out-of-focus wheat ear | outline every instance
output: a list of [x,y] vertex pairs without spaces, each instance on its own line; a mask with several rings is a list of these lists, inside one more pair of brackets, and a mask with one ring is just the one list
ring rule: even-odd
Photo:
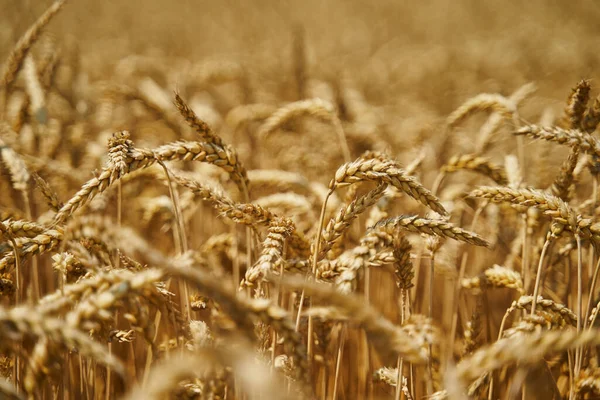
[[1,85],[6,94],[11,88],[16,76],[33,44],[34,44],[43,29],[63,6],[66,0],[56,0],[35,22],[25,33],[19,40],[10,53],[7,60],[2,77]]
[[64,204],[60,200],[57,194],[44,179],[35,172],[31,172],[31,176],[34,180],[38,189],[39,189],[51,210],[58,211]]
[[253,299],[237,296],[235,292],[224,286],[222,282],[211,277],[202,271],[185,265],[173,265],[169,263],[163,267],[168,273],[181,278],[197,286],[199,290],[219,303],[236,323],[240,330],[250,337],[254,337],[254,327],[252,322],[257,320],[272,326],[285,340],[284,344],[288,352],[293,357],[295,367],[294,371],[295,379],[303,383],[303,387],[307,390],[311,390],[310,385],[311,378],[310,371],[310,366],[306,357],[306,350],[299,333],[295,331],[295,327],[288,313],[267,299]]
[[585,112],[583,120],[581,124],[582,129],[589,133],[595,132],[596,128],[600,122],[600,95],[594,101],[591,107]]
[[450,128],[454,128],[469,116],[477,112],[484,111],[482,112],[492,111],[501,114],[503,117],[508,118],[512,117],[516,112],[516,107],[514,102],[504,96],[497,94],[490,94],[484,93],[469,99],[447,117],[446,123]]
[[193,354],[184,354],[162,362],[152,369],[150,378],[146,386],[136,388],[124,399],[129,400],[157,400],[167,398],[179,385],[184,379],[204,375],[216,366],[231,366],[236,376],[236,381],[240,384],[242,393],[261,393],[271,399],[277,400],[300,398],[293,391],[287,393],[276,386],[273,378],[266,367],[256,360],[256,354],[251,349],[248,343],[234,338],[228,345],[217,348],[205,348]]
[[357,296],[343,294],[331,286],[307,281],[301,278],[288,276],[282,279],[282,286],[296,290],[304,290],[307,296],[312,296],[326,301],[328,305],[334,306],[343,311],[349,316],[351,320],[359,324],[365,331],[375,347],[383,354],[395,353],[395,355],[403,357],[408,361],[418,364],[426,363],[428,351],[419,344],[417,338],[413,338],[401,327],[395,325],[385,318],[365,301]]
[[1,397],[7,400],[26,400],[25,396],[20,393],[17,388],[12,385],[6,378],[0,378],[0,393]]
[[578,146],[585,153],[595,156],[600,157],[600,142],[590,134],[582,132],[578,130],[567,130],[557,127],[542,127],[534,125],[530,125],[521,128],[513,133],[516,135],[525,135],[535,139],[540,139],[571,147]]
[[600,332],[596,329],[589,329],[578,334],[575,330],[561,330],[540,332],[511,338],[503,338],[490,345],[483,347],[461,361],[456,366],[458,378],[465,382],[469,382],[475,379],[485,372],[516,363],[522,366],[534,364],[548,355],[561,353],[568,350],[585,346],[594,346],[600,344]]
[[38,73],[33,56],[30,54],[25,57],[23,69],[26,90],[29,97],[29,107],[30,109],[29,114],[34,120],[37,125],[46,125],[48,120],[44,91],[38,77]]
[[584,114],[586,110],[590,95],[591,86],[589,80],[580,80],[572,90],[567,100],[567,103],[564,111],[565,116],[562,123],[566,128],[573,129],[579,129],[582,125],[584,118]]
[[306,115],[314,117],[331,123],[335,130],[340,144],[345,161],[349,162],[351,159],[351,155],[343,128],[337,112],[332,104],[324,100],[317,98],[312,99],[300,100],[286,105],[278,109],[266,120],[259,130],[259,138],[266,139],[268,135],[289,121]]
[[574,392],[577,398],[592,398],[600,396],[600,369],[596,367],[597,368],[591,368],[591,367],[580,372],[580,376],[576,378]]
[[[396,368],[383,367],[373,372],[373,379],[376,381],[380,381],[388,385],[393,386],[397,386],[398,369]],[[407,379],[404,376],[403,379]]]
[[275,106],[267,104],[257,103],[259,104],[245,104],[234,107],[228,112],[225,118],[226,124],[235,132],[241,127],[246,125],[251,122],[256,122],[264,120],[273,114],[276,110]]
[[25,163],[19,154],[15,150],[8,146],[4,145],[0,141],[0,155],[4,163],[10,174],[14,189],[26,194],[29,184],[30,174]]
[[556,177],[552,184],[551,189],[553,195],[567,202],[570,200],[575,179],[574,171],[578,163],[579,155],[579,148],[575,145],[571,150],[567,159],[562,165],[559,175]]
[[505,169],[507,177],[508,182],[508,186],[514,189],[518,189],[521,185],[523,181],[523,177],[517,156],[511,154],[506,156],[505,157]]
[[12,91],[6,100],[6,104],[4,108],[4,115],[3,117],[6,122],[2,122],[2,125],[7,125],[9,129],[2,127],[2,139],[5,140],[8,144],[13,145],[17,142],[17,136],[16,132],[20,132],[28,121],[29,97],[27,94],[21,91]]
[[508,268],[499,265],[495,265],[491,268],[486,269],[483,273],[476,277],[472,278],[466,278],[462,280],[461,284],[463,288],[475,289],[498,288],[509,288],[516,289],[519,293],[523,293],[523,284],[521,276],[519,273]]
[[117,373],[120,377],[125,378],[125,369],[122,363],[117,359],[108,353],[103,345],[89,338],[87,334],[64,324],[64,321],[57,318],[53,318],[37,313],[34,308],[26,306],[20,306],[7,310],[0,307],[0,322],[5,329],[2,333],[2,340],[7,341],[19,340],[25,336],[31,336],[39,338],[43,337],[47,337],[53,342],[64,346],[76,348],[81,355],[88,357],[107,366]]
[[28,361],[28,365],[26,371],[23,384],[27,393],[32,398],[36,389],[36,383],[42,378],[43,372],[48,362],[49,351],[48,347],[50,343],[46,337],[43,337],[38,340],[33,349],[30,357]]
[[201,376],[206,373],[218,362],[216,350],[208,348],[199,351],[193,354],[187,353],[179,354],[175,357],[163,361],[152,367],[147,384],[143,387],[136,387],[124,398],[128,400],[156,400],[168,398],[172,391],[176,389],[183,380],[197,376]]
[[481,157],[476,154],[464,154],[466,155],[456,156],[453,157],[440,169],[447,173],[462,170],[467,170],[480,173],[490,178],[500,185],[507,185],[508,181],[505,170],[502,166],[496,165],[489,161],[487,158]]
[[475,308],[472,313],[470,319],[466,322],[463,334],[464,336],[464,348],[462,352],[463,357],[470,354],[480,346],[481,339],[479,337],[482,330],[482,319],[484,303],[482,296],[478,296],[476,302]]
[[[488,150],[493,142],[493,136],[500,127],[504,119],[502,113],[494,112],[481,127],[478,135],[478,139],[475,153],[481,154]],[[537,90],[537,86],[533,83],[530,82],[518,88],[508,99],[513,102],[517,108],[521,105],[521,103],[533,94]]]

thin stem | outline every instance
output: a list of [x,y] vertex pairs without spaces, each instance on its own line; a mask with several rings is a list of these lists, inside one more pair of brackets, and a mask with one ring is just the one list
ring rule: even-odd
[[523,282],[523,286],[527,292],[529,288],[530,282],[529,259],[529,248],[528,250],[529,243],[529,239],[527,223],[527,216],[525,213],[523,216],[522,239],[523,237],[522,254],[522,258],[521,263],[522,267],[521,270]]
[[[457,333],[458,317],[458,304],[460,299],[461,283],[465,275],[468,258],[468,252],[464,251],[462,255],[460,268],[456,283],[452,306],[453,315],[452,316],[452,322],[448,346],[449,352],[448,356],[450,356]],[[477,222],[479,217],[484,209],[487,205],[489,201],[485,200],[475,211],[471,225],[471,231]]]
[[341,362],[343,355],[343,350],[345,342],[346,332],[346,325],[342,324],[338,349],[336,365],[334,381],[333,396],[332,395],[333,400],[336,400],[337,398],[338,385],[340,372]]
[[572,352],[568,350],[567,356],[568,354],[568,360],[569,380],[569,400],[574,400],[575,392],[574,393],[575,388],[574,381],[573,367]]
[[586,309],[583,329],[587,328],[588,323],[588,319],[592,308],[592,304],[594,299],[594,293],[597,281],[598,276],[600,271],[600,257],[596,263],[593,275],[592,281],[590,287],[587,306]]
[[[320,248],[320,242],[322,234],[322,229],[325,217],[326,206],[329,198],[333,192],[333,188],[327,193],[322,206],[314,249],[313,257],[312,274],[314,277],[316,273]],[[313,340],[312,342],[313,323],[312,316],[309,316],[308,321],[307,344],[307,353],[310,361],[312,354]],[[303,290],[301,294],[296,323],[296,332],[299,328],[299,323],[305,297],[305,291]]]
[[[582,326],[583,294],[583,279],[582,275],[583,266],[582,262],[583,252],[580,235],[575,232],[575,236],[577,244],[577,256],[578,260],[577,271],[577,333],[581,332]],[[577,347],[575,355],[575,365],[574,376],[578,377],[582,364],[582,347]]]
[[332,119],[332,122],[336,131],[341,148],[343,156],[346,162],[352,162],[351,156],[350,149],[349,149],[345,133],[342,124],[338,117],[334,115]]
[[[105,399],[108,400],[111,398],[111,369],[107,368],[107,378],[105,393]],[[108,351],[109,355],[112,355],[112,343],[108,342]]]
[[[397,381],[395,395],[395,400],[400,400],[401,395],[402,391],[401,389],[402,385],[402,381],[403,359],[402,357],[398,357],[397,362]],[[404,323],[405,313],[405,304],[406,290],[401,288],[400,305],[400,323],[401,327]]]
[[540,287],[542,271],[544,259],[547,251],[549,247],[552,242],[554,237],[549,233],[543,246],[538,265],[532,303],[532,307],[530,315],[534,316],[537,304],[537,299],[540,291]]
[[[430,320],[433,320],[433,291],[434,285],[435,263],[435,252],[432,252],[430,262],[429,292],[429,299],[428,316]],[[429,351],[428,358],[428,370],[429,378],[427,382],[427,394],[430,395],[433,393],[433,387],[432,383],[433,379],[432,364],[432,356],[433,358],[432,349],[432,345],[433,344],[429,343],[428,350]],[[400,385],[400,381],[396,384]]]
[[[38,263],[38,258],[36,254],[32,259],[32,280],[33,288],[32,293],[34,296],[33,300],[36,300],[40,298],[39,272]],[[29,189],[22,192],[27,218],[30,220],[34,220],[32,210],[32,208],[28,191]]]
[[437,195],[437,193],[446,175],[445,171],[440,171],[436,177],[436,178],[432,186],[432,190],[431,190],[433,195]]

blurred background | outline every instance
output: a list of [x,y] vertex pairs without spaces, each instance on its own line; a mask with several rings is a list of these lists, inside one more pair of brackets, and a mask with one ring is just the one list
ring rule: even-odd
[[[265,0],[243,1],[221,0],[155,0],[107,1],[69,0],[32,49],[36,61],[50,71],[47,98],[49,120],[55,121],[54,137],[42,134],[29,152],[27,138],[36,137],[28,123],[18,139],[24,154],[35,154],[41,161],[56,160],[69,167],[67,174],[48,173],[51,183],[66,200],[104,161],[107,140],[113,132],[127,128],[137,147],[152,148],[181,138],[181,118],[173,106],[173,90],[177,89],[201,118],[236,148],[247,169],[278,169],[295,172],[326,185],[343,159],[330,125],[317,121],[292,124],[261,143],[255,134],[262,118],[248,118],[248,126],[238,127],[232,112],[240,105],[255,104],[276,108],[296,100],[320,97],[337,106],[354,157],[368,150],[382,150],[405,165],[424,154],[419,180],[431,188],[440,168],[450,156],[471,153],[488,115],[476,115],[454,130],[455,135],[445,135],[446,117],[469,98],[481,93],[498,93],[508,96],[528,82],[534,82],[538,91],[519,107],[519,122],[549,125],[561,116],[570,91],[582,79],[591,79],[591,98],[598,96],[600,64],[600,2],[544,0],[515,1],[448,0],[414,1]],[[176,247],[164,239],[173,217],[167,206],[160,209],[166,221],[155,219],[156,203],[142,201],[168,198],[149,184],[143,194],[135,186],[123,193],[124,208],[138,210],[124,216],[125,223],[142,227],[148,241],[168,254]],[[0,0],[0,60],[4,60],[20,37],[53,1],[49,0]],[[544,189],[552,183],[569,151],[566,147],[525,140],[528,165],[522,165],[525,185]],[[476,227],[483,237],[499,237],[494,256],[475,254],[469,260],[467,275],[474,276],[496,262],[504,262],[515,232],[507,222],[490,213],[489,222]],[[374,370],[385,363],[360,359],[357,337],[350,337],[344,379],[351,394],[367,388]],[[388,317],[397,319],[397,288],[387,275],[377,272],[371,277],[372,303]],[[512,120],[493,131],[494,142],[486,156],[499,165],[506,164],[505,156],[516,154]],[[198,248],[216,232],[228,232],[230,228],[200,215],[191,219],[190,248]],[[448,178],[441,196],[460,208],[465,187],[474,186],[462,175],[462,179]],[[459,250],[447,244],[447,257],[436,257],[436,272],[455,278]],[[454,313],[442,296],[435,298],[434,317],[447,331]],[[17,81],[12,125],[22,128],[21,108],[26,109],[25,86]],[[512,298],[503,294],[490,300],[492,320],[499,321]],[[421,297],[415,311],[424,313],[428,300],[422,296],[426,288],[423,274],[414,291]],[[108,215],[116,210],[114,196],[91,211]],[[416,202],[404,202],[392,215],[418,211]],[[314,218],[297,217],[298,226],[307,232],[314,228]],[[470,309],[463,307],[461,321],[468,321]],[[586,175],[582,190],[591,188],[591,178]],[[469,206],[454,215],[469,215]],[[45,137],[55,141],[55,147],[46,144]],[[7,204],[5,208],[18,209],[18,204]],[[360,236],[345,238],[349,244]],[[48,264],[45,276],[53,276]],[[448,279],[436,285],[454,284]],[[151,217],[141,222],[145,211]]]
[[[403,99],[427,104],[431,110],[446,114],[465,98],[478,92],[495,91],[507,93],[527,81],[540,82],[538,95],[563,98],[576,81],[582,78],[595,78],[600,52],[600,4],[596,1],[517,1],[439,0],[424,2],[380,0],[374,2],[325,0],[290,1],[282,0],[233,1],[180,0],[176,1],[158,0],[101,2],[85,0],[70,2],[51,24],[48,31],[77,45],[86,65],[100,69],[131,53],[178,56],[196,60],[214,57],[223,57],[252,65],[253,69],[276,80],[278,75],[285,76],[292,66],[291,52],[294,30],[304,29],[310,72],[317,76],[341,72],[350,74],[375,101],[393,102]],[[0,57],[4,57],[21,34],[52,3],[47,0],[0,0]]]

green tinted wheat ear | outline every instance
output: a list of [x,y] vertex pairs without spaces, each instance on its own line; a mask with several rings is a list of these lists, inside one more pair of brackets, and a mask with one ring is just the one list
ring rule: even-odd
[[600,156],[600,142],[595,138],[589,134],[576,130],[567,130],[557,127],[542,127],[534,125],[530,125],[522,128],[515,132],[515,135],[525,135],[536,139],[540,139],[572,147],[577,146],[584,152],[591,155]]
[[369,159],[360,158],[352,162],[343,165],[335,172],[335,177],[329,184],[330,189],[333,190],[338,187],[360,182],[365,181],[370,181],[386,183],[395,187],[434,211],[442,215],[447,214],[439,199],[434,195],[413,177],[406,174],[404,170],[398,168],[396,163],[392,161],[383,161],[377,158]]
[[2,77],[1,85],[4,90],[9,91],[14,81],[16,76],[32,46],[38,38],[43,29],[58,12],[66,2],[66,0],[58,0],[51,5],[25,33],[19,40],[9,55],[5,67]]

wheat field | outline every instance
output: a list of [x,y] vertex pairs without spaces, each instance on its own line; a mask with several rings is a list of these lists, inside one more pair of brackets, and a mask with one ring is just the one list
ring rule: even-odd
[[595,2],[435,0],[430,2],[311,0],[94,2],[87,0],[0,1],[0,399],[600,399],[600,163],[599,4]]

